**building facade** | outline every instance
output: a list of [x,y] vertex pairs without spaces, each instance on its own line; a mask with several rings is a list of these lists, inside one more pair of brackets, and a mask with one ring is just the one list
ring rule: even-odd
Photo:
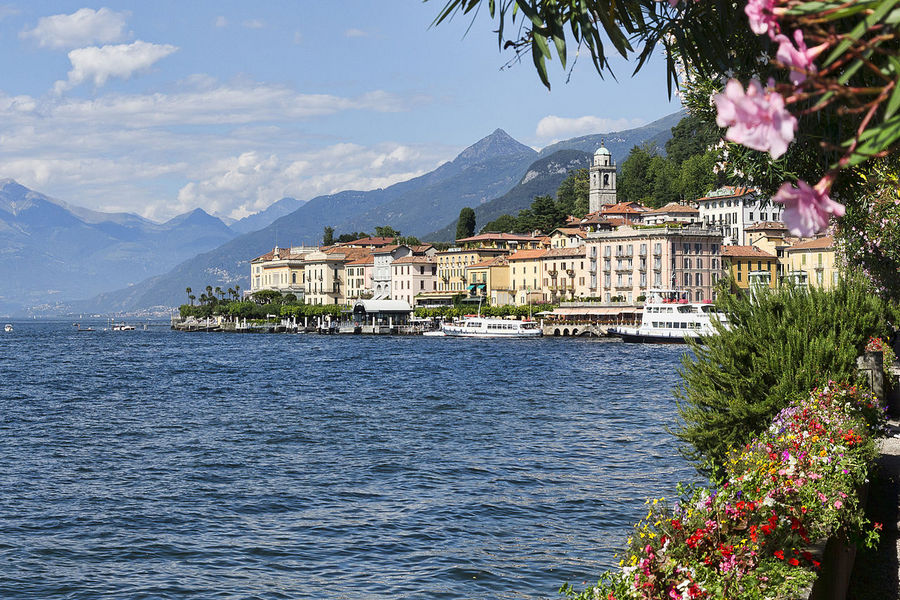
[[706,197],[698,199],[699,219],[706,227],[719,227],[723,236],[723,242],[727,245],[746,245],[750,243],[745,236],[746,229],[755,223],[780,220],[783,208],[780,204],[766,201],[758,196],[757,191],[750,188],[731,186],[725,186],[712,192]]
[[250,294],[263,290],[275,290],[284,293],[293,293],[302,301],[304,297],[304,258],[307,253],[318,251],[317,247],[306,247],[280,248],[276,245],[273,250],[250,261]]
[[587,261],[586,256],[586,246],[577,247],[549,248],[542,257],[542,269],[543,273],[542,286],[544,297],[548,302],[555,303],[565,300],[572,300],[586,297],[590,295]]
[[395,260],[412,254],[412,250],[408,246],[391,244],[377,248],[372,251],[374,259],[373,272],[373,287],[374,299],[390,299],[392,294],[392,288],[391,281],[392,273],[391,264]]
[[418,255],[410,255],[394,260],[391,265],[392,274],[391,279],[391,300],[404,300],[409,306],[414,306],[416,295],[437,291],[437,264],[434,256]]
[[373,283],[374,257],[370,254],[345,263],[346,291],[347,300],[350,301],[357,299],[366,299],[374,297]]
[[591,234],[586,244],[589,282],[591,273],[596,272],[596,287],[590,290],[589,295],[599,297],[606,302],[619,301],[633,303],[645,297],[651,288],[671,289],[688,292],[692,302],[715,298],[714,288],[721,274],[721,255],[722,235],[714,229],[698,227],[623,229],[611,232]]
[[731,275],[734,287],[738,290],[747,291],[761,287],[775,288],[779,281],[779,263],[777,257],[753,245],[741,246],[734,245],[722,247],[722,260],[725,271]]
[[516,305],[526,305],[532,303],[540,303],[545,301],[543,286],[543,257],[549,251],[545,249],[528,249],[519,251],[507,257],[510,271],[510,293]]
[[839,277],[833,236],[825,236],[810,240],[798,242],[784,250],[783,265],[784,276],[797,285],[815,286],[826,290],[835,288]]
[[471,297],[487,299],[492,305],[505,305],[514,303],[511,290],[508,260],[506,256],[498,256],[466,267],[466,277],[468,284],[467,289]]

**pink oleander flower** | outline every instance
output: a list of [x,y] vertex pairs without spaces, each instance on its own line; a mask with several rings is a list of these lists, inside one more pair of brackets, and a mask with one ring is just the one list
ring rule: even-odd
[[809,237],[825,228],[831,215],[839,217],[844,215],[845,211],[844,205],[833,200],[827,195],[832,181],[825,177],[814,187],[809,186],[805,181],[799,180],[796,187],[789,183],[784,183],[772,200],[784,204],[783,220],[792,234],[803,237]]
[[795,30],[794,35],[794,42],[784,34],[779,34],[773,37],[773,41],[777,42],[779,46],[776,55],[776,59],[791,69],[789,77],[793,85],[800,85],[807,79],[807,73],[816,73],[816,67],[813,61],[820,53],[826,49],[828,44],[823,43],[813,48],[807,48],[801,30]]
[[779,27],[774,14],[774,0],[749,0],[744,10],[748,18],[751,30],[758,35],[769,33],[770,36],[774,36],[778,31]]
[[769,152],[774,160],[784,154],[793,137],[797,127],[797,120],[785,107],[784,99],[778,92],[766,91],[758,80],[751,80],[745,92],[740,82],[731,78],[726,85],[724,92],[716,95],[714,99],[717,110],[717,124],[721,127],[728,127],[726,139],[756,150]]

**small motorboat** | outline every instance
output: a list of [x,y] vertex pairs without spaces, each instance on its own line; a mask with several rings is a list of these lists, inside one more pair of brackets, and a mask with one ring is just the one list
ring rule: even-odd
[[12,324],[7,323],[4,328],[4,331],[7,332],[11,332],[13,331],[13,327]]

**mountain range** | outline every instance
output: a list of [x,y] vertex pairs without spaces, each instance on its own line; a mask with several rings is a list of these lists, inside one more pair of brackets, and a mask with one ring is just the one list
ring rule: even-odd
[[[514,214],[530,205],[534,195],[553,194],[570,169],[588,166],[594,150],[602,143],[610,150],[614,160],[621,162],[633,146],[649,141],[662,147],[683,114],[676,113],[643,127],[625,131],[579,137],[551,145],[538,152],[499,129],[464,150],[456,158],[423,175],[385,188],[367,191],[346,191],[302,201],[284,197],[266,210],[229,225],[199,209],[158,225],[135,215],[98,213],[53,200],[8,180],[0,180],[0,250],[8,277],[27,270],[29,274],[1,293],[0,311],[26,308],[59,312],[134,312],[151,307],[172,307],[185,302],[185,287],[249,287],[249,260],[277,246],[320,243],[325,225],[334,227],[336,234],[354,231],[370,231],[382,224],[429,241],[452,241],[459,210],[467,206],[475,209],[478,226],[506,213]],[[62,303],[80,297],[90,300]]]

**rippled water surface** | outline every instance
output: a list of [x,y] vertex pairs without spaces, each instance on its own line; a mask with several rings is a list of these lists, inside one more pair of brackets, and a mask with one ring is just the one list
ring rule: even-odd
[[484,598],[555,598],[561,582],[592,582],[610,565],[647,497],[672,493],[675,482],[693,477],[666,428],[677,418],[671,393],[682,348],[636,346],[575,339],[512,340],[296,335],[184,334],[153,326],[147,331],[77,333],[70,323],[18,322],[13,333],[0,334],[0,598]]

